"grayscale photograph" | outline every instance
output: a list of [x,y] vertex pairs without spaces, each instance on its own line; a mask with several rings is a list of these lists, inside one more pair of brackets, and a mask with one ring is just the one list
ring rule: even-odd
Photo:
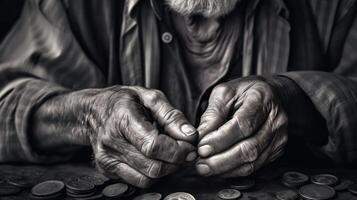
[[357,200],[357,0],[0,0],[0,200]]

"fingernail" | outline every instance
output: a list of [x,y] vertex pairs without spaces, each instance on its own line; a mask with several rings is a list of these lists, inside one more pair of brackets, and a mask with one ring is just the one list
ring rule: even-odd
[[208,165],[204,164],[198,164],[197,166],[197,170],[200,175],[207,176],[211,173],[211,170]]
[[194,135],[197,131],[193,126],[188,124],[185,124],[181,126],[181,131],[185,134],[189,136],[192,135]]
[[204,145],[204,146],[198,148],[198,152],[201,157],[207,157],[214,153],[214,150],[212,146],[208,145]]
[[187,155],[186,160],[186,162],[190,162],[194,161],[197,157],[197,154],[194,150],[193,152],[191,152]]

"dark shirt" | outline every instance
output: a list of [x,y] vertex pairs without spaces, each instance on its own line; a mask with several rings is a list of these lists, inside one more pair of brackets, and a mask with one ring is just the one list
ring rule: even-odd
[[[168,97],[170,101],[176,107],[183,111],[192,123],[198,122],[196,117],[201,100],[201,96],[210,88],[221,81],[226,75],[229,68],[236,68],[240,69],[242,63],[241,54],[236,52],[241,52],[243,38],[242,36],[244,9],[243,5],[237,8],[233,13],[221,19],[206,21],[198,16],[191,18],[184,17],[174,12],[168,12],[161,26],[168,25],[174,38],[171,44],[162,46],[164,57],[162,66],[167,66],[162,69],[162,75],[160,88]],[[237,73],[232,75],[238,77],[242,75]],[[164,52],[176,52],[173,54],[167,54]],[[176,51],[169,49],[177,49]]]
[[[21,18],[0,47],[0,123],[0,161],[51,162],[62,158],[53,156],[49,158],[32,149],[30,128],[32,112],[47,99],[64,92],[89,88],[99,88],[117,84],[126,85],[138,85],[154,88],[163,88],[170,84],[162,81],[177,78],[182,83],[189,83],[187,74],[179,77],[175,72],[166,73],[164,63],[174,64],[178,61],[185,62],[180,57],[180,47],[165,48],[176,43],[165,43],[161,39],[166,32],[172,32],[168,25],[164,25],[166,19],[162,7],[154,0],[135,0],[127,1],[107,0],[45,1],[28,0]],[[357,39],[356,0],[249,0],[244,15],[242,50],[235,53],[241,54],[240,65],[230,65],[221,82],[243,76],[254,75],[264,76],[274,86],[289,114],[289,135],[299,136],[312,152],[338,163],[357,163],[357,135],[355,131],[357,127],[357,81],[356,55]],[[187,108],[192,104],[185,97],[191,89],[189,84],[180,85],[174,90],[175,84],[164,90],[170,99],[182,99],[177,105]],[[317,113],[322,118],[321,122],[327,130],[321,134],[315,131],[316,120],[305,126],[306,119],[319,119],[313,116]],[[317,112],[305,111],[310,103]],[[209,90],[202,97],[202,105],[208,97]],[[185,115],[193,115],[186,111]],[[175,93],[169,91],[181,91]]]

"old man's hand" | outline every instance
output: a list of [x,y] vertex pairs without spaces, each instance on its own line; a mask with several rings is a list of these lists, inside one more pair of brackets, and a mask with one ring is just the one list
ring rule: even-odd
[[266,82],[264,78],[258,77],[249,77],[234,80],[217,86],[213,89],[210,97],[208,107],[202,116],[198,131],[199,131],[200,141],[198,147],[198,151],[200,158],[195,166],[200,174],[206,176],[219,175],[225,177],[232,177],[247,176],[260,168],[265,164],[273,161],[283,153],[284,147],[287,142],[287,126],[288,120],[286,115],[272,86]]
[[172,107],[163,94],[159,91],[146,89],[139,87],[118,87],[120,86],[107,89],[96,96],[90,106],[94,117],[90,122],[93,128],[93,132],[90,138],[94,152],[96,165],[103,173],[115,178],[120,177],[129,183],[139,187],[147,187],[160,177],[167,175],[175,171],[179,165],[186,161],[193,161],[196,157],[195,148],[192,144],[197,140],[198,136],[196,129],[189,123],[180,111]]

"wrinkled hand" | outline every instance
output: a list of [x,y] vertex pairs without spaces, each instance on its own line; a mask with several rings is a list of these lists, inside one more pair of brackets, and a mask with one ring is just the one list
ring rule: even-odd
[[[179,110],[173,108],[161,92],[138,87],[117,87],[108,88],[107,90],[95,95],[94,100],[89,106],[92,113],[88,123],[94,128],[90,137],[95,156],[95,161],[99,170],[107,175],[115,178],[120,177],[129,183],[139,187],[148,187],[154,180],[171,173],[177,169],[178,165],[186,161],[192,161],[196,158],[195,147],[191,144],[197,140],[198,136],[196,129],[190,124]],[[158,125],[165,131],[161,132],[154,124]]]
[[198,147],[198,151],[200,158],[196,166],[199,173],[204,176],[219,175],[225,177],[232,177],[247,176],[260,168],[265,164],[271,162],[280,157],[287,142],[287,117],[272,87],[260,77],[249,77],[235,80],[216,86],[210,96],[208,108],[202,116],[198,130],[200,135],[200,141]]

